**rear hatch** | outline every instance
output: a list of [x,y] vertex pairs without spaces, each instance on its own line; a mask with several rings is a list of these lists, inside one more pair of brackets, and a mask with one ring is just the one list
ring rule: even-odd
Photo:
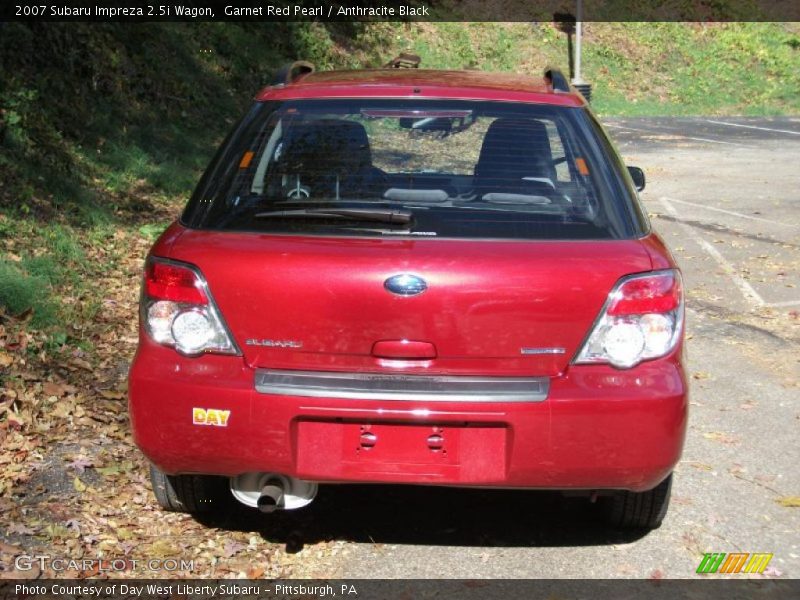
[[[615,282],[623,275],[651,270],[651,259],[639,241],[501,241],[425,240],[309,237],[186,230],[171,248],[171,258],[196,264],[205,275],[213,295],[247,363],[252,367],[283,369],[380,372],[388,370],[414,373],[555,376],[563,372],[585,338]],[[405,272],[424,279],[428,289],[415,296],[402,296],[385,289],[386,279]],[[424,343],[420,347],[434,350],[435,358],[418,353],[420,345],[412,345],[409,356],[376,357],[375,344],[386,340],[392,349],[401,340]]]

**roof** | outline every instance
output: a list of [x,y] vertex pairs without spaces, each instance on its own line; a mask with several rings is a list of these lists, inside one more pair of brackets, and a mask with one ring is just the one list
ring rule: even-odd
[[287,85],[267,87],[256,96],[257,100],[282,100],[308,98],[352,98],[356,97],[417,98],[442,98],[540,103],[568,106],[582,106],[586,103],[578,92],[554,92],[542,76],[524,75],[466,70],[462,71],[415,69],[367,69],[361,70],[315,72],[302,77]]

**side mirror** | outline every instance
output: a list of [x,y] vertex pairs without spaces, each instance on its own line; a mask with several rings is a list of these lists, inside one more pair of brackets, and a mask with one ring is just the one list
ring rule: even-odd
[[646,179],[644,171],[640,168],[635,166],[628,166],[627,168],[630,175],[633,181],[634,185],[638,191],[642,191],[646,185]]

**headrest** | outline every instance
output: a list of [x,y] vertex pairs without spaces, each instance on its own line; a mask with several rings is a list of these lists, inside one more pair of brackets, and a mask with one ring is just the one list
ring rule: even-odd
[[287,135],[286,147],[280,160],[288,172],[322,173],[331,172],[343,172],[371,165],[371,153],[366,131],[362,124],[351,121],[332,119],[297,122],[290,126]]
[[549,178],[553,175],[550,168],[552,156],[548,132],[544,123],[538,120],[501,118],[494,121],[490,126],[485,135],[475,173],[477,175],[490,175],[497,172],[502,172],[533,176],[542,175]]

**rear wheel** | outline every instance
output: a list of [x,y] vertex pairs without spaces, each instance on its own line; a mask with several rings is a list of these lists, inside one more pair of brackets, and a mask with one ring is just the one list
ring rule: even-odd
[[155,497],[161,508],[168,511],[191,513],[196,514],[209,512],[220,506],[225,498],[226,479],[220,477],[200,475],[166,475],[154,466],[150,465],[150,477]]
[[599,503],[605,520],[614,527],[629,529],[655,529],[660,527],[668,509],[671,492],[672,474],[655,488],[645,492],[634,492],[626,491],[610,496],[600,498]]

